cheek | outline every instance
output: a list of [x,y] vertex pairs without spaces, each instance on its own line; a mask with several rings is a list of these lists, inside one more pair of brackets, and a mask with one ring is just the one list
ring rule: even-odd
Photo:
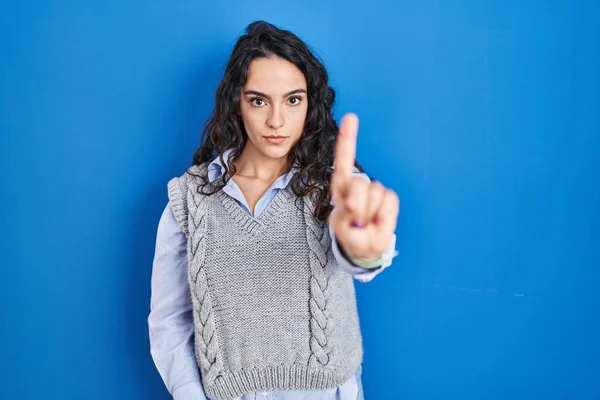
[[242,107],[241,111],[241,115],[244,125],[246,129],[247,133],[251,134],[256,128],[260,120],[260,116],[253,110],[249,109],[246,107]]
[[294,112],[292,117],[293,123],[296,129],[300,131],[300,133],[301,133],[304,127],[304,125],[306,121],[307,113],[307,109],[305,108],[302,110],[297,110],[299,111],[295,113]]

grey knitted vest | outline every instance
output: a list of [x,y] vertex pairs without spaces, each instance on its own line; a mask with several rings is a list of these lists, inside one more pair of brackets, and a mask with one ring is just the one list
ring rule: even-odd
[[[363,352],[353,278],[337,264],[331,249],[331,241],[327,224],[318,222],[313,216],[314,200],[294,195],[290,186],[280,190],[264,212],[257,218],[245,213],[236,201],[222,190],[211,196],[198,194],[200,179],[187,172],[170,180],[168,186],[169,199],[176,218],[187,237],[188,265],[188,278],[193,305],[195,351],[204,389],[208,397],[215,400],[227,400],[250,392],[274,390],[318,390],[337,387],[349,379],[362,362]],[[195,174],[206,175],[206,163],[189,169]]]

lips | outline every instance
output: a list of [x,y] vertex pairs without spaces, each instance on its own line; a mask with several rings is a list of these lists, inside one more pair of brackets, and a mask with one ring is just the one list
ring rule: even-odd
[[288,137],[282,136],[266,136],[264,137],[268,143],[275,144],[279,144],[284,142],[287,138]]

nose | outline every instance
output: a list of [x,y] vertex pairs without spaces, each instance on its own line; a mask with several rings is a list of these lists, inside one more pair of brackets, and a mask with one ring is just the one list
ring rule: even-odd
[[282,128],[285,122],[282,108],[278,105],[277,105],[273,107],[272,108],[267,121],[267,125],[271,128],[276,130],[277,129]]

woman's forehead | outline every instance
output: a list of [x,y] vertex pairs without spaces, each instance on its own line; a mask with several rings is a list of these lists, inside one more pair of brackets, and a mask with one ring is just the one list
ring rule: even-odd
[[292,63],[282,58],[259,58],[252,61],[249,66],[247,79],[244,89],[259,91],[273,96],[282,95],[296,89],[306,89],[306,80],[303,73]]

